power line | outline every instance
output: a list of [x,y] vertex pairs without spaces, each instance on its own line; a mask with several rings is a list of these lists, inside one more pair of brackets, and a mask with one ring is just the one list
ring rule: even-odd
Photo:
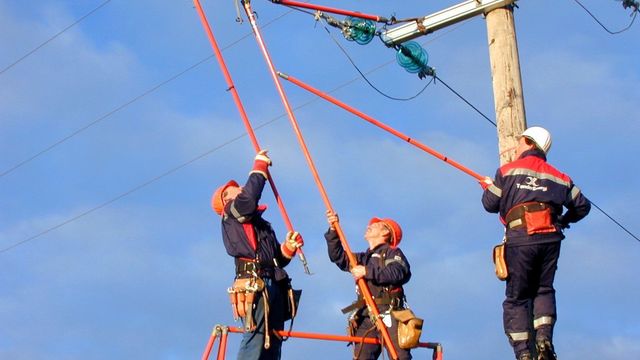
[[[163,86],[176,79],[207,61],[211,59],[215,55],[211,55],[204,58],[192,65],[182,70],[157,84],[151,88],[136,96],[100,117],[95,120],[88,123],[77,129],[68,135],[58,140],[29,157],[17,163],[0,173],[0,178],[11,173],[17,169],[30,162],[67,141],[125,108],[157,90]],[[231,43],[223,47],[222,51],[229,49],[248,37],[253,33],[248,33]],[[289,11],[264,24],[262,28],[266,27],[290,13]]]
[[460,94],[443,81],[442,80],[441,78],[434,74],[433,77],[434,78],[441,82],[446,87],[472,108],[494,126],[498,125],[476,107],[472,104]]
[[607,28],[599,19],[578,0],[574,0],[577,4],[583,8],[605,31],[612,35],[616,35],[628,30],[633,24],[639,11],[637,3],[632,3],[631,5],[627,4],[628,1],[623,4],[624,8],[630,7],[634,8],[631,22],[628,26],[618,31],[612,31]]
[[111,204],[157,181],[166,176],[175,172],[200,159],[220,149],[225,146],[230,144],[246,135],[246,132],[212,149],[159,175],[146,181],[123,193],[92,208],[70,218],[62,222],[23,240],[13,244],[0,250],[0,254],[6,252],[23,244],[28,242],[77,220]]
[[335,38],[326,26],[324,28],[333,41],[347,58],[352,65],[370,87],[383,96],[389,99],[399,101],[408,101],[414,99],[423,93],[426,89],[431,83],[431,81],[429,82],[420,90],[414,95],[406,98],[400,98],[389,95],[378,89],[365,75],[356,64],[355,62],[344,48]]
[[[439,81],[462,100],[493,125],[496,126],[496,123],[483,113],[475,106],[472,104],[459,93],[452,88],[438,77],[434,73],[431,80],[416,94],[410,97],[406,98],[399,98],[391,96],[385,93],[380,90],[374,85],[371,82],[359,68],[354,61],[343,47],[339,43],[326,27],[324,28],[327,32],[331,38],[338,47],[347,58],[352,65],[367,83],[376,91],[380,94],[392,100],[402,101],[406,101],[411,100],[421,95],[432,82],[435,78]],[[455,30],[458,27],[451,29],[451,31]],[[386,64],[392,63],[391,61]],[[458,25],[461,26],[462,24]]]
[[[211,149],[148,180],[126,191],[115,197],[89,209],[62,222],[48,228],[36,234],[4,248],[0,249],[0,254],[11,250],[21,245],[36,239],[50,232],[82,218],[115,202],[169,175],[174,173],[183,168],[215,152],[247,135],[246,132],[228,140],[212,149]],[[283,113],[268,121],[261,123],[253,129],[258,130],[269,125],[286,116],[287,114]],[[319,100],[319,97],[312,97],[310,100],[293,108],[294,110],[298,110],[311,104]],[[332,93],[342,88],[347,86],[356,81],[358,76],[328,91]]]
[[[343,47],[339,44],[326,27],[325,29],[329,35],[348,59],[365,81],[375,90],[382,95],[393,100],[410,100],[420,95],[431,83],[431,81],[421,90],[415,95],[409,98],[396,98],[388,95],[382,92],[371,83],[358,67]],[[439,81],[452,92],[472,108],[480,115],[495,127],[497,127],[497,124],[470,102],[446,83],[433,72],[432,76],[432,80],[435,79]],[[640,239],[598,206],[595,203],[591,202],[596,208],[623,230],[640,242]],[[634,11],[634,20],[638,10],[637,7]],[[581,5],[578,0],[574,0]],[[390,61],[386,64],[392,63]]]
[[640,241],[640,239],[612,217],[597,205],[592,201],[590,201],[593,206],[594,206],[600,211],[607,217],[616,224],[623,230],[629,234],[631,236],[638,241]]
[[106,0],[95,8],[66,27],[62,30],[51,37],[9,65],[4,68],[0,71],[0,76],[5,72],[25,59],[52,41],[56,38],[88,17],[97,11],[112,0]]

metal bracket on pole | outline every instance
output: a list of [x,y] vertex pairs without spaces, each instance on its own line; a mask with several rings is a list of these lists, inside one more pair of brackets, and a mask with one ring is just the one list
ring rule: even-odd
[[495,9],[507,6],[513,4],[517,0],[469,0],[464,2],[427,16],[415,22],[408,23],[392,28],[387,29],[381,33],[381,38],[387,47],[391,47],[413,39],[417,37],[431,33],[443,28],[481,14],[485,14]]

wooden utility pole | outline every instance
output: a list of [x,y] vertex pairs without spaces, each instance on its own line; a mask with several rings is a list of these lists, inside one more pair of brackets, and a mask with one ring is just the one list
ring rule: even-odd
[[501,164],[511,161],[514,156],[513,150],[517,144],[516,137],[524,131],[526,125],[522,85],[513,13],[513,5],[516,0],[466,0],[448,8],[426,16],[414,22],[406,23],[383,31],[380,37],[385,44],[390,47],[396,47],[400,44],[420,36],[425,35],[472,17],[484,14],[486,18],[492,75],[500,157]]
[[492,74],[500,160],[501,165],[514,160],[514,149],[517,144],[517,137],[527,128],[518,51],[512,6],[491,10],[486,15],[491,68]]

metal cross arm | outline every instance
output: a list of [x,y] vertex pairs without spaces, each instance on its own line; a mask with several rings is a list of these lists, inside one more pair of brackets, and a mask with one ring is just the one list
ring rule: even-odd
[[495,9],[507,6],[513,4],[517,0],[469,0],[427,16],[415,22],[408,23],[392,28],[383,31],[380,37],[387,47],[391,47],[413,39],[422,36],[451,25],[479,15],[483,15]]

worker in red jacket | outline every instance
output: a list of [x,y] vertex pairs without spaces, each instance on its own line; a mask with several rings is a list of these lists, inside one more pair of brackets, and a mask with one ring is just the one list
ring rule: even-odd
[[229,289],[234,315],[242,319],[245,330],[238,355],[238,359],[247,360],[276,360],[281,358],[281,337],[271,335],[273,330],[283,330],[288,314],[287,295],[290,288],[290,279],[283,268],[289,264],[297,249],[303,245],[302,237],[296,232],[289,232],[284,243],[279,243],[270,223],[261,216],[267,207],[258,204],[269,175],[268,168],[272,163],[265,150],[256,154],[254,166],[244,187],[232,180],[217,189],[211,200],[214,211],[222,217],[222,232],[223,242],[227,252],[235,261],[235,277],[234,286]]
[[[522,133],[516,149],[516,160],[497,169],[495,180],[487,178],[480,182],[484,190],[481,201],[488,212],[499,213],[502,222],[506,228],[506,243],[505,258],[509,275],[506,281],[506,298],[503,303],[504,329],[518,360],[531,360],[534,340],[538,360],[557,360],[552,341],[556,314],[555,290],[553,285],[564,229],[583,218],[589,213],[591,204],[569,177],[547,163],[546,157],[551,145],[551,135],[545,128],[531,126]],[[531,322],[536,337],[530,338]]]
[[[402,238],[402,231],[399,225],[392,219],[371,218],[364,236],[369,246],[365,252],[354,253],[358,265],[351,268],[346,254],[334,226],[338,221],[338,215],[328,210],[326,216],[330,226],[325,235],[330,260],[338,266],[341,270],[350,272],[356,281],[363,278],[366,282],[377,305],[383,321],[388,328],[389,333],[400,360],[406,360],[412,358],[409,350],[400,348],[398,342],[397,320],[391,315],[391,311],[404,309],[406,301],[403,286],[409,281],[411,274],[409,262],[398,246]],[[350,328],[352,336],[363,337],[381,337],[375,324],[371,319],[362,295],[358,292],[358,300],[349,306],[343,309],[343,313],[350,313]],[[381,346],[377,344],[363,344],[357,343],[354,349],[354,359],[377,359],[381,353]]]

